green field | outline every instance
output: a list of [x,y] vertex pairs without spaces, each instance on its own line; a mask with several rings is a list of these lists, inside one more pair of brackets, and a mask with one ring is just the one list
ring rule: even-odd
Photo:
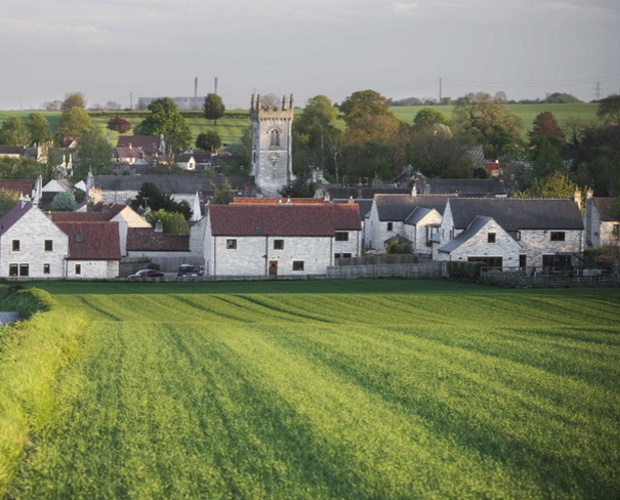
[[[599,105],[595,103],[579,103],[575,104],[521,104],[509,105],[509,109],[521,117],[523,121],[525,131],[529,131],[536,116],[545,111],[551,111],[560,125],[564,123],[569,117],[576,117],[586,122],[596,120],[596,113]],[[200,117],[186,118],[191,130],[194,142],[198,134],[207,130],[216,130],[221,137],[224,145],[231,144],[240,139],[244,129],[250,126],[250,121],[242,118],[224,116],[222,119],[218,120],[218,125],[214,126],[212,122]],[[420,106],[392,107],[392,111],[402,121],[411,124],[416,114],[425,107]],[[116,145],[118,133],[106,129],[109,116],[97,116],[93,118],[93,122],[100,126],[110,138],[111,144]],[[51,130],[57,131],[60,112],[40,112],[49,119]],[[0,124],[10,115],[20,116],[25,121],[30,112],[24,111],[0,111]],[[452,117],[453,106],[434,106],[433,108],[445,114],[448,118]],[[142,117],[124,115],[135,127],[142,121]],[[250,113],[246,110],[232,110],[231,113]],[[299,109],[295,113],[299,113],[303,110]]]
[[[32,321],[79,312],[90,317],[89,326],[81,330],[78,347],[53,384],[54,412],[29,439],[28,454],[8,487],[11,498],[238,498],[258,499],[323,498],[618,498],[620,494],[620,393],[620,331],[619,320],[620,290],[513,290],[429,281],[363,280],[322,282],[214,283],[39,283],[59,302],[56,311],[36,314]],[[0,375],[11,351],[0,354]]]

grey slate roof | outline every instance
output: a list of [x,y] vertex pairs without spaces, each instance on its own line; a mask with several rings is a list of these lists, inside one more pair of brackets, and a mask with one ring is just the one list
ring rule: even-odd
[[400,194],[411,193],[411,188],[406,187],[402,188],[396,187],[392,185],[382,185],[384,186],[361,187],[351,186],[353,187],[329,186],[325,186],[322,188],[323,192],[329,192],[331,199],[347,199],[352,196],[355,199],[368,199],[372,200],[376,194]]
[[[221,186],[224,181],[224,177],[220,176],[206,176],[198,174],[183,175],[149,174],[124,176],[122,175],[108,175],[94,176],[95,182],[95,186],[100,188],[105,191],[139,191],[144,183],[153,183],[163,194],[193,194],[197,191],[201,191],[209,193],[213,192],[212,181]],[[250,180],[250,177],[240,176],[226,178],[235,190],[242,190]]]
[[572,199],[548,198],[539,199],[519,198],[453,198],[449,200],[455,228],[465,230],[475,217],[481,215],[492,217],[504,230],[511,232],[522,230],[584,230],[581,214],[577,205]]
[[413,197],[409,194],[401,195],[376,195],[374,200],[376,204],[380,221],[405,221],[410,214],[418,207],[431,209],[435,209],[441,214],[443,214],[446,203],[450,196],[420,195]]
[[496,179],[425,179],[419,192],[426,194],[458,194],[462,197],[493,197],[506,195],[506,190],[503,183]]
[[29,202],[22,202],[20,201],[3,217],[0,220],[0,235],[4,234],[9,229],[25,214],[34,206]]
[[473,237],[489,222],[494,219],[487,216],[476,216],[469,225],[466,230],[461,233],[438,250],[441,252],[449,253],[456,249]]
[[417,206],[405,220],[405,223],[414,225],[418,223],[421,219],[430,213],[433,209]]
[[620,221],[620,216],[614,213],[613,206],[616,198],[610,197],[596,197],[592,199],[595,205],[601,221]]
[[[367,217],[371,210],[373,201],[372,199],[354,199],[353,202],[357,204],[359,207],[361,220],[363,220]],[[332,202],[335,203],[349,203],[349,199],[333,199]]]

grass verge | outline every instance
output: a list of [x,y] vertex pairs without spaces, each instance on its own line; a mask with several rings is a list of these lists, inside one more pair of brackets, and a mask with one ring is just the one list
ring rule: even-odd
[[71,312],[57,306],[48,292],[36,289],[22,290],[11,290],[7,287],[0,290],[0,303],[3,309],[17,310],[29,320],[0,327],[0,425],[0,499],[7,495],[8,485],[15,475],[21,459],[34,447],[38,438],[46,432],[52,423],[55,405],[55,384],[61,371],[76,353],[80,333],[89,321],[83,312]]

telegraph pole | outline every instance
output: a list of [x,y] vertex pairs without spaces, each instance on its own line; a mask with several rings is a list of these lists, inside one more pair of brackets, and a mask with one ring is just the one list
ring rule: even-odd
[[596,101],[600,100],[601,94],[601,84],[600,82],[596,82],[595,99]]
[[439,81],[439,104],[441,104],[442,98],[442,79],[440,76]]

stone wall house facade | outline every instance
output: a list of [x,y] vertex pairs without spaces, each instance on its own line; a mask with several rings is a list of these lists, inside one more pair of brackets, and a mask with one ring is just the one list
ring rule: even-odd
[[15,205],[0,221],[0,276],[7,278],[62,278],[66,277],[65,258],[69,253],[68,236],[39,209],[28,202],[22,202]]
[[[494,267],[530,269],[569,269],[579,263],[583,249],[582,239],[584,227],[578,205],[573,199],[471,198],[453,198],[448,201],[439,230],[433,242],[433,260],[482,261]],[[515,244],[505,239],[505,232],[520,246],[518,260],[514,254]],[[487,217],[483,226],[479,220],[472,226],[478,216]],[[468,244],[464,246],[464,239],[467,235]],[[452,241],[458,238],[458,246]]]
[[586,228],[585,237],[585,244],[586,248],[599,248],[604,245],[612,245],[617,244],[620,238],[620,217],[615,212],[613,206],[617,198],[607,197],[591,197],[591,190],[586,198],[584,219]]
[[336,258],[358,257],[361,252],[361,225],[358,204],[294,205],[248,205],[210,205],[206,219],[205,244],[205,275],[210,276],[289,276],[326,275],[328,267],[334,265]]
[[71,279],[113,279],[119,277],[119,265],[121,258],[118,222],[84,221],[82,222],[57,222],[58,227],[68,236],[69,246],[69,251],[65,261],[66,265],[65,277]]
[[431,255],[430,239],[440,225],[444,208],[449,197],[441,195],[385,194],[376,194],[372,206],[365,224],[364,237],[364,244],[366,249],[371,252],[382,253],[386,251],[385,242],[390,239],[399,236],[407,238],[412,244],[412,254]]

